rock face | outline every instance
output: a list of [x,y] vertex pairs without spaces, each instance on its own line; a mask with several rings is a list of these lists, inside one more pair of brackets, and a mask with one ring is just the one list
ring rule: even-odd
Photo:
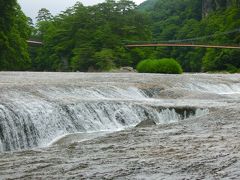
[[207,16],[210,12],[221,9],[225,9],[229,7],[234,6],[239,7],[240,5],[240,0],[203,0],[202,3],[203,3],[202,6],[202,10],[203,8],[202,13],[203,17]]
[[139,123],[136,127],[139,128],[149,127],[157,125],[155,121],[151,119],[146,119],[148,120],[145,120]]

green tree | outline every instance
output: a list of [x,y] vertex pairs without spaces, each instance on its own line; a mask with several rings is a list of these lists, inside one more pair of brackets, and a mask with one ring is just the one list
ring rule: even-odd
[[[113,67],[117,67],[137,64],[132,62],[132,51],[123,48],[124,46],[124,40],[129,40],[133,39],[142,40],[150,39],[151,35],[148,25],[149,21],[146,15],[135,10],[136,6],[132,1],[124,0],[119,1],[107,0],[106,2],[91,6],[86,7],[79,3],[56,16],[52,18],[40,18],[42,20],[37,22],[37,30],[36,37],[44,42],[44,46],[39,49],[39,53],[33,58],[38,70],[69,71],[81,71],[96,70],[94,71],[108,70]],[[51,17],[47,12],[48,17]]]
[[[159,42],[176,43],[212,44],[217,45],[231,44],[236,45],[240,43],[240,36],[239,31],[234,31],[231,33],[224,33],[240,28],[240,11],[238,2],[231,2],[232,6],[227,7],[226,4],[219,1],[214,1],[219,7],[217,11],[213,11],[205,17],[202,17],[202,1],[183,0],[174,0],[170,1],[160,0],[148,0],[137,8],[141,11],[147,12],[152,20],[151,27],[153,35],[153,41]],[[198,71],[225,70],[231,66],[239,68],[239,64],[237,62],[235,57],[238,51],[234,50],[208,49],[210,50],[196,48],[184,47],[173,47],[171,48],[157,48],[152,50],[152,57],[158,58],[171,57],[178,59],[185,71],[189,71],[200,72]]]
[[113,50],[109,49],[103,49],[99,52],[96,52],[94,56],[95,62],[96,60],[96,65],[97,69],[103,70],[104,71],[108,71],[114,68],[115,66],[114,62],[115,60],[114,54]]
[[48,21],[52,20],[53,17],[49,10],[45,8],[43,8],[38,11],[38,16],[36,18],[38,23],[39,22],[44,21]]
[[0,70],[25,70],[30,68],[31,63],[29,57],[27,44],[26,40],[27,40],[31,33],[31,29],[28,25],[28,20],[26,16],[22,12],[20,7],[15,0],[10,0],[8,1],[4,0],[0,0],[0,15],[1,13],[0,20]]

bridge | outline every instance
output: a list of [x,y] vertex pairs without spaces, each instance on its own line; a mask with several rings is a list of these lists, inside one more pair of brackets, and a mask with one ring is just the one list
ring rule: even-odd
[[213,48],[230,49],[240,49],[240,46],[236,46],[222,45],[212,45],[196,44],[185,44],[169,43],[147,43],[143,44],[128,44],[124,46],[129,48],[140,47],[187,47],[204,48]]
[[[122,44],[126,44],[124,46],[129,48],[144,47],[185,47],[204,48],[212,48],[231,49],[240,49],[240,45],[223,45],[209,44],[209,40],[212,38],[219,36],[222,36],[234,33],[238,33],[240,32],[240,28],[238,28],[233,30],[225,32],[214,34],[209,35],[205,36],[188,39],[174,40],[156,42],[158,41],[153,42],[155,43],[151,42],[130,41],[126,41]],[[29,45],[43,45],[43,42],[34,40],[29,40],[27,41]]]
[[217,37],[226,36],[235,33],[240,33],[240,28],[238,28],[224,32],[217,32],[213,34],[210,34],[205,36],[195,37],[188,39],[179,39],[164,41],[154,40],[153,42],[149,42],[131,41],[125,41],[125,47],[133,48],[136,47],[186,47],[205,48],[213,48],[232,49],[240,49],[240,44],[235,45],[225,44],[218,44],[212,43],[212,44],[209,42],[214,42],[213,40]]
[[[213,45],[197,44],[189,44],[167,43],[142,43],[138,44],[127,44],[124,46],[129,48],[142,47],[187,47],[204,48],[213,48],[230,49],[240,49],[240,46],[221,45]],[[43,42],[39,41],[28,40],[27,43],[31,45],[43,45]]]
[[27,40],[27,43],[31,45],[43,45],[43,42],[39,41],[29,40]]
[[[142,44],[127,44],[124,46],[129,48],[140,47],[188,47],[205,48],[214,48],[231,49],[240,49],[240,46],[236,46],[222,45],[212,45],[196,44],[187,44],[167,43],[144,43]],[[39,41],[28,40],[27,43],[31,45],[43,45],[43,42]]]

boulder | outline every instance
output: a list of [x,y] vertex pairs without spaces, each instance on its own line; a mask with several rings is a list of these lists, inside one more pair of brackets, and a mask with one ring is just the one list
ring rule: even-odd
[[155,121],[151,119],[146,119],[148,120],[145,120],[141,122],[137,125],[135,126],[138,128],[147,127],[156,126],[157,125]]
[[125,72],[136,72],[133,67],[122,67],[121,66],[120,71]]

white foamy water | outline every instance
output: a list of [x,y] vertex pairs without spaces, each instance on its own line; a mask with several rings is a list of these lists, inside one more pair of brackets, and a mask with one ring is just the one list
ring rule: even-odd
[[2,99],[0,106],[0,142],[0,151],[13,150],[17,150],[35,147],[43,147],[47,145],[55,139],[70,133],[84,132],[113,131],[117,131],[134,126],[146,119],[153,119],[158,123],[169,123],[178,121],[187,117],[176,113],[175,110],[162,110],[151,105],[151,100],[147,105],[140,102],[150,99],[139,89],[134,87],[122,88],[111,86],[81,87],[71,86],[46,86],[30,89],[24,89],[10,90],[5,92],[1,95]]
[[240,83],[230,84],[217,83],[214,84],[212,83],[197,82],[193,82],[186,85],[186,89],[188,89],[194,91],[198,91],[211,93],[222,94],[240,94]]
[[[35,147],[44,147],[54,140],[69,134],[108,131],[118,131],[126,128],[133,127],[142,121],[149,119],[153,119],[157,124],[177,122],[184,119],[203,115],[208,113],[207,107],[226,106],[230,103],[224,100],[208,99],[181,99],[173,98],[167,99],[149,98],[147,94],[155,94],[161,98],[161,89],[173,89],[177,91],[183,88],[187,89],[189,93],[197,91],[219,94],[235,94],[240,92],[240,83],[228,82],[228,77],[221,76],[220,82],[214,80],[205,82],[206,74],[200,77],[193,75],[178,76],[172,75],[117,74],[52,73],[6,73],[1,73],[0,81],[0,151],[20,150]],[[237,81],[238,77],[232,76],[232,81]]]
[[[159,179],[159,177],[167,179],[217,179],[238,179],[239,175],[239,130],[240,125],[239,110],[240,98],[238,89],[240,82],[240,75],[220,74],[192,74],[172,75],[150,74],[69,73],[0,72],[0,152],[20,150],[16,152],[0,153],[0,179],[97,179],[142,179]],[[153,120],[159,125],[155,126],[152,121]],[[145,122],[139,124],[140,120]]]

